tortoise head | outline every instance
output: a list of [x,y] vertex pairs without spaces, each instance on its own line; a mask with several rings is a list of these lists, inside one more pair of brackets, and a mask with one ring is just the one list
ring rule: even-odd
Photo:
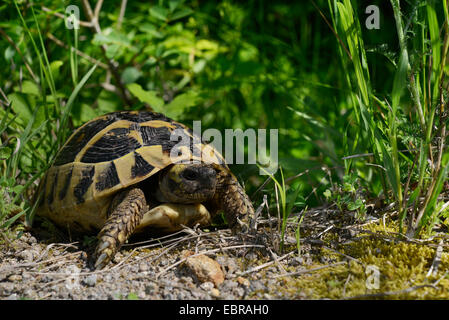
[[213,167],[200,162],[199,164],[174,164],[162,172],[159,177],[159,188],[166,202],[177,203],[200,203],[211,199],[215,194],[217,183],[217,173]]

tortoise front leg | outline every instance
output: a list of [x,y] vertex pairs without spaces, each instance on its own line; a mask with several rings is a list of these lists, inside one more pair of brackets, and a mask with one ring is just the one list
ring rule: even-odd
[[140,222],[146,210],[146,201],[143,190],[137,188],[122,190],[113,199],[109,212],[109,217],[98,235],[99,241],[95,253],[95,268],[100,269],[107,265],[112,259],[121,246],[129,237]]
[[222,168],[217,165],[214,165],[218,172],[217,177],[216,200],[221,206],[225,214],[226,219],[230,228],[236,233],[245,231],[248,227],[247,224],[248,218],[254,215],[254,211],[253,204],[236,178],[231,172]]

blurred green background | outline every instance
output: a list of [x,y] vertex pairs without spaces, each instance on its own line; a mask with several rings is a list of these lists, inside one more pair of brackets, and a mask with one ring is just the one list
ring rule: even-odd
[[[73,129],[96,116],[112,111],[125,109],[144,110],[150,107],[190,126],[193,120],[202,120],[202,130],[213,127],[224,133],[224,129],[279,129],[279,164],[286,179],[302,173],[301,177],[293,181],[291,190],[301,189],[297,205],[317,206],[326,200],[322,193],[334,183],[349,183],[368,192],[366,196],[378,196],[382,191],[381,181],[374,166],[365,165],[369,157],[356,158],[353,167],[346,167],[342,157],[370,152],[368,145],[359,142],[353,150],[355,136],[360,130],[350,103],[352,93],[347,81],[348,73],[339,54],[339,38],[333,33],[330,9],[334,2],[325,0],[307,1],[144,1],[105,1],[97,13],[101,32],[83,24],[77,32],[66,28],[62,18],[68,5],[79,6],[82,21],[90,21],[83,1],[16,1],[3,1],[0,7],[0,63],[3,67],[0,77],[0,86],[6,96],[0,96],[0,118],[11,119],[1,138],[2,144],[11,136],[20,135],[33,118],[32,130],[39,128],[29,140],[17,160],[17,170],[12,178],[21,185],[44,170],[59,147],[54,141],[64,140]],[[380,97],[388,97],[392,88],[399,46],[391,4],[387,1],[351,1],[360,22],[373,93]],[[255,165],[233,165],[232,169],[244,183],[251,196],[266,179]],[[64,108],[75,88],[97,61],[101,62],[76,96],[69,114],[67,126],[61,127]],[[369,30],[364,27],[367,5],[377,5],[380,10],[380,29]],[[401,4],[405,24],[415,23],[411,4],[405,0]],[[258,205],[264,192],[273,197],[273,183],[254,195],[253,199]],[[14,144],[10,139],[0,156],[6,158],[13,153]],[[356,179],[346,178],[353,168],[357,168]],[[81,54],[71,53],[70,47],[76,48]],[[12,112],[7,113],[9,100]],[[95,3],[90,1],[94,15]],[[10,164],[3,162],[4,169]]]

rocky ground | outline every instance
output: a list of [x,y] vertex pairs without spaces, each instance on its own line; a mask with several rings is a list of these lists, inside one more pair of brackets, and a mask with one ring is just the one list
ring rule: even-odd
[[[336,210],[318,209],[308,211],[298,228],[298,217],[293,216],[287,226],[284,247],[280,252],[280,233],[276,218],[251,220],[249,233],[232,235],[229,229],[201,230],[186,229],[173,235],[152,239],[132,239],[124,245],[111,263],[102,270],[92,270],[92,254],[95,247],[95,237],[66,238],[58,241],[36,229],[24,232],[18,239],[5,239],[0,246],[0,299],[126,299],[201,300],[224,299],[228,300],[275,299],[306,299],[320,297],[340,298],[372,296],[372,291],[365,289],[366,275],[366,264],[377,260],[383,276],[398,271],[398,286],[392,286],[393,280],[384,281],[381,288],[390,292],[375,291],[375,297],[391,297],[396,293],[390,288],[398,288],[399,294],[419,293],[420,287],[410,283],[418,267],[422,268],[423,280],[429,268],[433,268],[437,257],[437,247],[424,247],[413,242],[406,247],[414,253],[404,255],[406,259],[421,255],[427,257],[411,263],[403,269],[387,267],[396,263],[389,250],[393,247],[393,236],[382,234],[375,235],[372,231],[361,232],[364,225],[378,225],[378,229],[385,229],[385,214],[380,212],[373,216],[368,216],[364,223],[355,222],[354,218],[347,214],[343,216]],[[443,260],[436,278],[424,286],[435,296],[441,295],[434,290],[437,286],[445,290],[447,274],[443,270],[448,262],[443,253]],[[354,247],[354,251],[339,251],[345,243]],[[357,247],[358,240],[363,246]],[[298,246],[297,235],[301,239]],[[374,240],[366,241],[374,236]]]
[[[275,289],[279,281],[274,277],[280,273],[274,261],[279,257],[260,239],[256,240],[257,236],[232,236],[228,229],[208,232],[190,230],[174,236],[156,239],[137,244],[130,244],[123,247],[110,264],[104,270],[96,271],[91,269],[92,246],[79,241],[70,243],[46,243],[39,240],[31,232],[26,232],[18,239],[3,247],[0,253],[0,299],[175,299],[272,299],[287,298]],[[303,264],[304,254],[300,260],[293,252],[284,256],[279,264],[298,266]],[[263,278],[258,271],[264,271]],[[267,263],[266,267],[259,262]]]
[[37,229],[24,232],[18,239],[7,240],[0,245],[0,299],[193,299],[197,300],[212,299],[277,299],[302,298],[300,292],[289,297],[278,289],[283,285],[278,276],[289,271],[303,269],[312,263],[310,244],[304,242],[301,248],[301,256],[297,255],[295,233],[291,233],[286,236],[284,252],[279,254],[279,234],[276,218],[251,221],[251,230],[246,234],[232,235],[230,229],[202,230],[186,229],[176,234],[148,240],[134,239],[124,245],[111,263],[102,270],[92,270],[92,254],[95,247],[95,237],[87,237],[68,239],[65,234],[65,241],[61,241],[61,231],[57,240],[47,232]]

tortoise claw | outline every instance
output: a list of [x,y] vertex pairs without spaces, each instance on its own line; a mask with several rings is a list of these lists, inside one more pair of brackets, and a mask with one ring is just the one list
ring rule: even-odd
[[97,259],[94,266],[96,270],[101,269],[109,262],[109,257],[106,253],[102,253]]
[[106,250],[112,245],[107,241],[105,241],[100,244],[97,247],[95,251],[95,255],[96,259],[95,266],[94,264],[95,269],[102,269],[111,259],[110,260],[111,254],[111,250]]

